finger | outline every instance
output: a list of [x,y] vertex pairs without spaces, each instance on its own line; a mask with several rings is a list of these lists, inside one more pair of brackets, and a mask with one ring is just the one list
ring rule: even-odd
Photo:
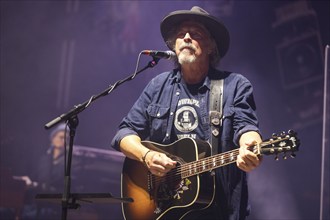
[[253,140],[251,140],[246,142],[245,141],[245,145],[251,147],[249,146],[253,146],[257,144],[257,141]]
[[237,167],[246,172],[250,171],[247,166],[245,162],[244,161],[240,156],[241,155],[238,155],[236,163],[237,165]]
[[256,155],[252,152],[247,149],[243,148],[240,149],[240,154],[239,154],[244,161],[246,162],[248,166],[258,166],[260,163],[260,161],[257,155]]
[[168,162],[166,162],[163,164],[166,169],[171,169],[176,167],[176,163]]
[[237,161],[240,166],[238,167],[247,172],[248,172],[254,169],[260,164],[259,161],[254,161],[246,155],[238,155],[237,160]]
[[151,171],[151,172],[153,175],[161,177],[165,175],[165,174],[159,171],[153,170],[155,171]]
[[176,164],[176,161],[175,161],[170,158],[165,154],[159,154],[160,157],[165,161],[172,164]]
[[161,176],[164,172],[165,174],[165,169],[162,169],[158,167],[151,167],[149,170],[151,173],[157,176]]
[[160,154],[161,164],[166,168],[170,168],[170,169],[175,167],[176,165],[176,161],[174,161],[168,157],[164,154]]
[[247,166],[252,167],[257,167],[259,164],[259,159],[258,159],[255,157],[248,155],[243,156],[242,158],[245,162],[247,165]]
[[166,169],[163,165],[155,163],[151,163],[149,169],[150,171],[159,172],[166,172]]
[[167,165],[171,166],[173,169],[175,167],[177,162],[172,160],[169,158],[168,158],[166,162],[167,162]]
[[168,163],[162,154],[158,154],[154,155],[151,162],[149,167],[151,170],[155,170],[157,172],[167,172],[173,168],[173,165]]
[[156,167],[152,167],[148,170],[153,174],[159,176],[164,176],[171,170],[170,168],[166,168],[157,166],[158,167],[154,166]]
[[151,160],[153,164],[155,164],[159,165],[164,166],[164,160],[161,154],[160,153],[156,153],[152,158],[152,160]]
[[249,156],[244,156],[246,157],[242,157],[242,159],[245,163],[248,168],[252,169],[256,168],[259,164],[259,162],[254,160],[254,158],[250,158]]

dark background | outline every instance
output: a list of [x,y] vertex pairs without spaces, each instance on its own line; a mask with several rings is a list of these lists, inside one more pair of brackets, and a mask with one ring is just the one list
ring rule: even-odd
[[[199,5],[222,20],[228,27],[231,37],[230,50],[221,62],[220,69],[242,73],[253,83],[261,129],[265,139],[270,137],[272,133],[295,129],[301,140],[301,146],[296,159],[274,161],[272,157],[265,157],[263,165],[250,174],[250,195],[252,206],[252,219],[317,219],[319,215],[321,160],[324,47],[329,44],[330,18],[330,2],[325,0],[305,1],[246,1],[230,0],[208,1],[84,1],[80,0],[46,1],[1,1],[0,29],[1,107],[1,127],[0,165],[10,169],[13,175],[34,175],[38,160],[48,147],[50,132],[44,129],[45,123],[70,109],[76,104],[84,102],[92,95],[100,92],[116,81],[133,73],[138,53],[145,49],[167,50],[160,34],[159,27],[161,19],[171,11],[182,9],[189,9],[194,5]],[[79,115],[80,122],[74,144],[93,148],[110,150],[110,142],[116,131],[118,124],[128,111],[148,81],[161,72],[174,67],[170,61],[161,60],[158,66],[141,74],[132,81],[121,86],[108,96],[100,99]],[[110,170],[86,179],[91,185],[105,174],[114,181],[106,186],[107,191],[119,196],[120,192],[119,183],[121,162],[114,159],[105,165]],[[109,206],[101,205],[111,220],[120,217],[119,204]],[[145,65],[151,58],[142,56],[140,66]],[[95,192],[104,191],[98,187]]]

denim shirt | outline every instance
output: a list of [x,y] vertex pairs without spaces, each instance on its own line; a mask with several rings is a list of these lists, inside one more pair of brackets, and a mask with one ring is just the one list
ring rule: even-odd
[[[174,118],[180,95],[181,89],[180,83],[181,79],[181,72],[177,69],[160,74],[151,80],[120,125],[117,133],[112,141],[112,147],[119,150],[120,141],[126,136],[134,134],[139,136],[143,140],[150,140],[158,143],[169,144],[176,140],[176,135],[173,135]],[[225,152],[238,147],[239,139],[242,134],[248,131],[255,131],[259,132],[252,86],[250,82],[243,76],[239,74],[222,71],[211,68],[204,82],[204,86],[208,88],[206,92],[207,102],[201,107],[202,121],[201,126],[208,130],[206,140],[210,139],[209,110],[209,102],[208,102],[210,83],[212,79],[224,79],[224,86],[222,126],[220,132],[220,144],[218,147],[218,152]],[[246,173],[237,168],[236,164],[232,164],[216,170],[217,190],[218,203],[223,211],[226,219],[239,219],[247,214],[248,201],[247,203],[247,192]]]

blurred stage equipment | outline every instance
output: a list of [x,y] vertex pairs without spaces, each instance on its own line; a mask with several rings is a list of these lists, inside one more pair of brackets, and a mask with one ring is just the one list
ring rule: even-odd
[[325,56],[324,77],[324,81],[323,116],[322,140],[322,148],[321,171],[321,176],[320,199],[320,220],[326,219],[330,219],[330,188],[329,190],[330,184],[330,165],[329,161],[330,145],[329,139],[330,129],[330,106],[329,102],[330,96],[330,85],[329,81],[330,81],[329,77],[330,69],[330,59],[329,55],[330,51],[330,47],[328,44],[325,48]]
[[[115,177],[119,177],[121,173],[122,164],[125,156],[121,153],[113,150],[109,150],[99,149],[85,146],[73,145],[72,155],[74,158],[74,162],[72,166],[72,184],[75,190],[81,192],[88,192],[97,190],[100,191],[108,191],[109,188],[120,190],[119,186],[120,182],[119,178],[113,178]],[[109,203],[128,202],[132,200],[125,198],[116,198],[110,193],[70,193],[70,197],[68,201],[70,208],[75,209],[79,208],[82,203],[86,204],[97,203]],[[40,201],[40,200],[48,202],[62,204],[62,194],[38,194],[35,198]]]
[[[125,157],[122,153],[114,150],[108,150],[84,146],[74,145],[73,152],[74,162],[72,168],[72,181],[75,191],[84,192],[89,192],[97,190],[99,192],[105,192],[111,189],[120,192],[120,179],[123,162]],[[15,219],[21,219],[21,216],[24,205],[26,205],[30,199],[31,194],[28,191],[33,190],[39,191],[37,187],[42,184],[37,182],[36,186],[29,185],[19,176],[14,176],[9,169],[1,168],[0,169],[0,207],[3,208],[3,213],[0,213],[0,219],[4,218],[5,219],[15,216]],[[99,193],[89,194],[85,193],[77,194],[73,193],[73,198],[80,202],[91,203],[107,203],[111,202],[109,198],[114,198],[110,193]],[[52,203],[60,203],[61,201],[62,194],[56,194],[56,196],[49,194],[37,195],[37,199],[43,198]],[[105,215],[100,208],[98,210],[97,216]],[[84,211],[84,215],[90,214],[92,213]],[[35,217],[39,220],[38,216]],[[72,217],[72,212],[70,218]]]
[[[0,207],[5,208],[10,208],[14,209],[15,217],[16,220],[20,219],[24,204],[25,193],[26,189],[26,185],[24,181],[14,179],[12,174],[10,170],[2,167],[0,169]],[[4,217],[5,216],[0,216],[0,217]]]
[[222,17],[228,17],[232,15],[234,4],[234,0],[219,0],[215,1],[202,1],[198,4],[202,4],[200,6],[202,7],[211,14]]
[[120,178],[122,166],[124,159],[124,155],[120,152],[113,150],[108,150],[84,146],[74,145],[72,154],[74,159],[73,158],[72,171],[72,181],[75,191],[84,192],[89,192],[93,190],[103,191],[112,188],[112,189],[117,188],[120,190]]
[[317,16],[315,11],[309,7],[307,1],[295,1],[275,10],[277,20],[272,24],[277,36],[277,39],[281,39],[281,41],[276,47],[277,56],[281,75],[282,85],[284,89],[291,89],[322,79],[322,66],[323,68],[322,46]]
[[108,150],[95,148],[84,146],[74,145],[73,151],[74,163],[72,169],[73,180],[73,184],[76,186],[80,185],[81,190],[86,192],[91,191],[96,189],[100,191],[104,191],[110,188],[118,188],[120,191],[120,178],[122,166],[124,159],[124,155],[120,152],[112,150]]
[[[322,45],[317,16],[315,11],[310,6],[306,0],[290,2],[279,8],[275,9],[276,19],[272,26],[276,37],[279,41],[276,46],[276,52],[279,66],[282,88],[289,103],[287,111],[292,115],[293,123],[293,129],[297,129],[317,123],[321,122],[322,104],[322,91],[321,87],[323,76],[323,62]],[[308,99],[308,105],[305,104]]]

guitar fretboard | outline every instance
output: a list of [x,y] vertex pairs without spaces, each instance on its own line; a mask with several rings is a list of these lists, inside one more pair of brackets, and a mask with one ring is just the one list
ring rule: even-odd
[[[195,161],[184,164],[181,165],[180,173],[182,178],[186,178],[209,171],[236,162],[237,157],[239,153],[239,149],[235,149],[224,153],[218,154],[205,158]],[[252,151],[257,154],[273,154],[284,153],[290,151],[292,152],[297,151],[297,147],[299,146],[299,141],[298,143],[297,138],[293,136],[288,135],[284,137],[279,137],[275,140],[271,139],[263,142],[258,145],[253,146]]]
[[199,174],[230,164],[236,162],[237,157],[239,153],[239,149],[235,149],[235,150],[230,151],[220,154],[219,154],[209,157],[195,161],[184,164],[181,165],[181,178],[185,178]]

